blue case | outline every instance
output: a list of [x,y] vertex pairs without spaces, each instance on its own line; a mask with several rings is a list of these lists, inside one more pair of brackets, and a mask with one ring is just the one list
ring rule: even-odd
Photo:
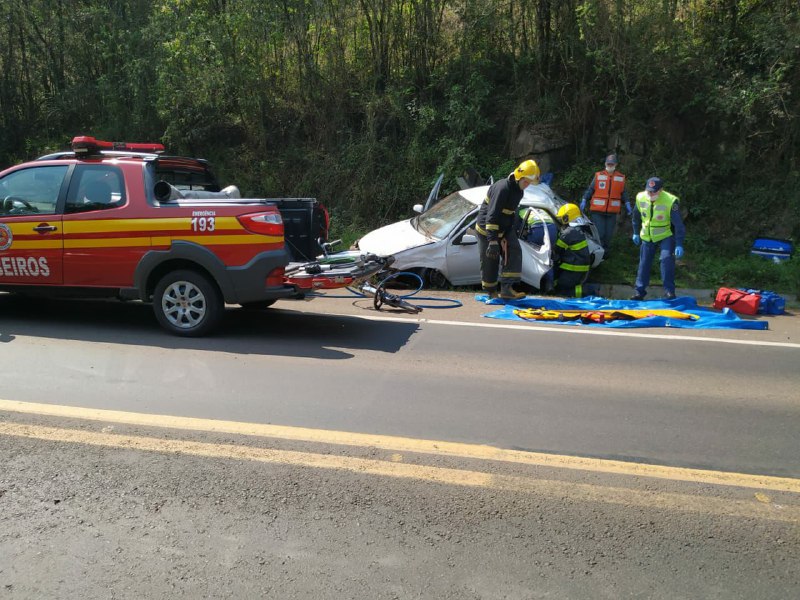
[[759,256],[773,260],[777,262],[790,259],[794,251],[793,244],[787,240],[783,240],[774,238],[758,238],[754,241],[750,254]]
[[737,288],[740,290],[752,294],[756,294],[760,296],[758,308],[758,314],[775,315],[785,314],[785,299],[775,292],[764,290]]

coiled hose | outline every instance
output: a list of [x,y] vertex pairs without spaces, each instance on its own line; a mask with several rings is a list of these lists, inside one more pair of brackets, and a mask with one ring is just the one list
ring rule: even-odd
[[[309,294],[317,297],[338,298],[347,298],[356,297],[361,298],[374,297],[374,308],[379,311],[381,306],[385,302],[387,297],[400,299],[402,301],[415,297],[415,301],[422,300],[440,304],[419,304],[415,302],[412,306],[417,309],[408,312],[419,312],[422,308],[437,309],[458,308],[464,304],[455,298],[440,298],[427,296],[415,296],[423,289],[424,283],[422,279],[417,273],[405,271],[390,274],[374,286],[368,286],[376,291],[368,294],[360,289],[349,287],[345,288],[350,292],[350,295]],[[385,284],[400,277],[412,277],[419,282],[417,288],[410,293],[394,295],[385,292]],[[401,304],[398,308],[405,308]]]

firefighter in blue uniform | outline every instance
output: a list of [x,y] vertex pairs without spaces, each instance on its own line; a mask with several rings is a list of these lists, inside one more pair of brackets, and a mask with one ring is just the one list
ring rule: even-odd
[[566,204],[559,209],[557,216],[561,228],[559,232],[554,251],[555,263],[555,279],[554,290],[557,294],[569,297],[582,297],[584,293],[583,286],[588,276],[592,260],[585,234],[578,228],[570,225],[582,215],[579,207],[574,204]]
[[510,300],[525,298],[525,294],[514,289],[512,285],[521,281],[522,253],[515,227],[518,207],[523,195],[524,189],[531,184],[537,185],[540,180],[540,169],[534,160],[525,160],[508,177],[495,183],[488,189],[486,197],[480,208],[476,225],[479,246],[482,288],[491,297],[498,297],[498,282],[500,286],[499,296],[503,299]]
[[658,177],[652,177],[646,182],[645,190],[636,195],[636,210],[632,211],[633,232],[632,241],[641,248],[634,295],[631,300],[644,300],[650,280],[650,273],[656,249],[660,251],[660,263],[664,292],[663,299],[675,299],[674,275],[675,271],[675,258],[681,258],[684,254],[683,244],[685,236],[685,228],[680,212],[679,199],[663,189],[663,181]]

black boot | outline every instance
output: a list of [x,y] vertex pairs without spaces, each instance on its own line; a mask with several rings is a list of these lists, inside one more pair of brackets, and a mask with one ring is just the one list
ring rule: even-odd
[[511,283],[501,283],[500,298],[506,300],[518,300],[522,299],[526,297],[525,293],[514,290]]

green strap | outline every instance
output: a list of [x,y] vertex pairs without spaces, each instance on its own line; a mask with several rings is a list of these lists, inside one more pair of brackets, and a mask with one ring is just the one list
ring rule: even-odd
[[575,244],[569,245],[561,239],[557,239],[556,245],[561,248],[576,251],[588,247],[588,243],[585,239]]
[[564,270],[576,272],[588,272],[591,268],[587,265],[574,265],[567,263],[562,263],[558,266]]

